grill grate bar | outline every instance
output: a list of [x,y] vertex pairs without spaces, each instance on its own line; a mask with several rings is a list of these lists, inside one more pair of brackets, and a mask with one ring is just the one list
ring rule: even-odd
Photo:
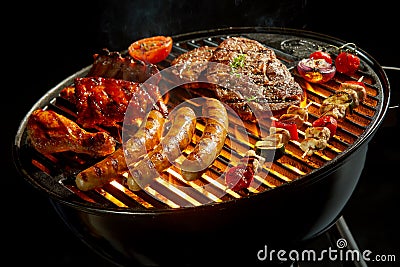
[[121,184],[114,180],[109,183],[111,184],[116,188],[126,195],[133,199],[135,201],[140,204],[144,207],[149,209],[150,208],[154,208],[154,206],[142,198],[135,194],[131,191],[125,187]]
[[102,188],[96,188],[95,190],[98,194],[102,196],[107,200],[119,207],[127,208],[128,206],[119,200],[111,194],[106,191]]
[[164,203],[170,207],[171,208],[179,208],[180,206],[167,197],[166,197],[159,193],[154,189],[150,187],[146,187],[142,190],[144,190],[157,199],[162,203]]
[[166,171],[178,179],[182,182],[186,183],[185,184],[190,186],[205,196],[209,199],[215,202],[222,202],[222,200],[210,192],[206,190],[202,187],[196,184],[195,182],[191,181],[187,182],[189,181],[184,180],[180,174],[171,168],[170,168]]

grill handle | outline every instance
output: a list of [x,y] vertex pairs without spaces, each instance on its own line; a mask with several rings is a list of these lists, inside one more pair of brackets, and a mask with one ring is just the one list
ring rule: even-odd
[[[391,97],[389,105],[387,114],[385,118],[382,123],[382,127],[399,127],[400,125],[400,71],[400,67],[382,66],[382,67],[387,75],[390,84],[391,92]],[[393,90],[396,88],[398,90]]]

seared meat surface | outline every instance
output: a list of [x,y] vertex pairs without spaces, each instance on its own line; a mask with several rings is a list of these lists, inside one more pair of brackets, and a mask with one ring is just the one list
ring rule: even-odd
[[[118,79],[98,77],[75,78],[73,87],[67,87],[62,90],[60,94],[76,105],[77,118],[76,122],[84,128],[93,128],[96,126],[115,126],[119,123],[123,123],[125,115],[129,116],[124,120],[127,124],[140,125],[145,116],[154,106],[164,114],[168,111],[167,110],[158,87],[156,86]],[[129,105],[130,110],[130,114],[125,114]]]
[[[185,69],[179,73],[189,73],[190,75],[181,75],[183,79],[187,79],[194,80],[202,75],[206,77],[209,82],[206,87],[213,90],[219,100],[229,105],[242,119],[252,121],[269,115],[270,111],[274,114],[279,114],[283,112],[291,105],[298,105],[303,97],[303,91],[299,84],[295,81],[287,67],[276,57],[274,51],[264,46],[256,40],[240,37],[230,37],[221,42],[217,48],[208,51],[209,53],[200,53],[207,48],[198,48],[179,56],[176,61],[180,63]],[[195,65],[200,62],[202,67],[201,71],[191,72],[190,63]],[[205,65],[206,60],[214,64]],[[192,87],[193,88],[199,85],[194,83]],[[204,83],[200,84],[204,89]]]
[[95,157],[100,157],[108,155],[115,151],[116,141],[115,139],[105,132],[100,132],[92,133],[85,130],[73,121],[51,110],[36,109],[30,116],[27,123],[27,129],[28,137],[32,146],[39,152],[43,154],[49,154],[69,151],[86,154]]
[[149,78],[154,75],[158,73],[159,71],[156,65],[145,63],[141,61],[134,59],[128,55],[123,57],[119,52],[111,52],[107,49],[103,49],[102,52],[94,55],[94,61],[86,77],[100,77],[120,79],[137,82],[145,82]]
[[176,67],[177,75],[182,79],[191,83],[187,84],[184,84],[183,87],[190,88],[198,88],[203,86],[203,84],[197,82],[200,76],[207,67],[208,63],[212,56],[214,50],[215,52],[216,47],[202,46],[189,51],[186,53],[180,55],[174,59],[171,63],[171,65]]

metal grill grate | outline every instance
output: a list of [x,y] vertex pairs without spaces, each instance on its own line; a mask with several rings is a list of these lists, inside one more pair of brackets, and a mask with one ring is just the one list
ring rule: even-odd
[[[75,201],[108,207],[143,209],[165,209],[192,206],[199,206],[203,203],[219,203],[258,194],[305,176],[314,170],[322,167],[352,146],[360,137],[373,121],[380,101],[380,89],[375,73],[364,64],[352,78],[338,73],[334,79],[324,84],[311,84],[302,79],[293,66],[298,58],[284,50],[276,40],[270,43],[261,41],[274,50],[278,58],[288,66],[297,81],[305,91],[307,101],[313,103],[309,108],[309,118],[303,127],[298,130],[300,141],[290,141],[286,148],[286,154],[272,163],[264,165],[263,171],[255,177],[256,186],[249,188],[247,192],[235,192],[227,188],[221,177],[228,167],[235,165],[248,149],[252,148],[259,137],[256,127],[250,123],[245,122],[243,127],[241,123],[237,123],[234,115],[230,114],[229,136],[226,141],[223,150],[213,164],[199,180],[191,182],[187,182],[180,176],[179,171],[173,166],[156,179],[155,183],[141,191],[134,192],[130,190],[119,181],[113,181],[102,188],[83,193],[74,186],[74,175],[85,166],[94,164],[93,160],[84,156],[67,153],[46,157],[37,153],[28,147],[23,151],[24,157],[29,158],[30,171],[35,179],[42,180],[48,179],[54,182],[50,186],[48,181],[43,182],[48,189],[53,190],[60,186],[72,194],[62,193]],[[362,76],[367,88],[367,99],[351,114],[347,115],[345,119],[339,123],[336,135],[330,139],[328,147],[309,157],[302,157],[303,152],[299,147],[300,142],[304,137],[304,129],[319,117],[318,110],[322,101],[337,90],[341,82],[351,79],[356,80]],[[171,53],[167,59],[159,64],[160,70],[168,67],[173,58],[184,52],[203,45],[216,46],[228,36],[216,36],[175,42]],[[180,87],[170,93],[168,107],[173,108],[182,101],[186,101],[195,110],[200,108],[200,104],[187,98],[188,94],[194,96],[201,96],[206,93],[198,90],[188,92]],[[48,102],[47,107],[74,120],[76,117],[73,105],[56,95]],[[196,128],[196,132],[191,145],[183,153],[189,153],[202,134],[204,123],[199,119]],[[119,129],[97,129],[110,132],[114,136],[118,134]],[[257,39],[252,34],[246,37]],[[248,136],[248,140],[242,136]]]

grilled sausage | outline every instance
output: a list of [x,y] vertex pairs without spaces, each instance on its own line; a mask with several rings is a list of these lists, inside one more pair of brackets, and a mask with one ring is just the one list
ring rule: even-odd
[[198,179],[206,169],[207,167],[211,165],[216,158],[220,153],[223,147],[227,135],[228,125],[229,124],[227,111],[223,104],[218,99],[208,98],[203,107],[202,112],[206,122],[203,133],[194,149],[182,163],[181,168],[181,173],[184,179],[190,181]]
[[[99,187],[101,187],[128,170],[126,162],[131,162],[138,161],[139,157],[144,155],[148,151],[154,148],[160,141],[165,120],[164,116],[157,110],[151,110],[146,119],[136,133],[125,142],[125,147],[120,147],[112,154],[101,161],[79,173],[75,179],[77,187],[81,190],[86,191]],[[125,156],[124,153],[124,148],[125,150]]]
[[129,164],[131,176],[127,178],[127,184],[130,189],[137,190],[137,185],[141,186],[142,188],[151,182],[151,180],[159,176],[161,172],[171,166],[173,161],[181,155],[181,151],[185,149],[190,144],[195,130],[196,122],[196,116],[194,111],[188,107],[182,107],[177,110],[175,115],[174,115],[171,127],[168,132],[158,145],[142,159],[132,166]]

